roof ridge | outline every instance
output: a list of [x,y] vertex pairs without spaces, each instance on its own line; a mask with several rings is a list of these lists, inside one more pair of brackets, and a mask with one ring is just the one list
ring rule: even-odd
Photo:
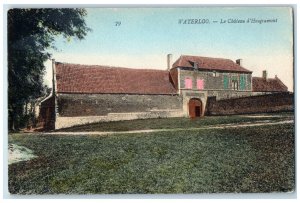
[[233,62],[235,61],[232,60],[227,58],[215,57],[204,56],[190,55],[182,55],[180,56],[194,57],[203,58],[214,59],[229,60]]
[[[276,78],[267,78],[267,80],[278,80],[283,84],[281,80],[280,79],[275,77]],[[254,78],[265,79],[263,77],[255,76],[251,77]]]
[[238,64],[233,60],[225,58],[219,58],[203,56],[182,55],[181,55],[177,61],[173,64],[173,68],[178,67],[185,67],[192,68],[193,64],[190,62],[195,62],[199,63],[199,64],[198,68],[201,69],[206,70],[204,69],[211,70],[221,70],[225,71],[242,72],[251,73],[253,72],[244,67]]
[[118,66],[102,65],[97,65],[81,64],[72,63],[60,62],[54,62],[56,63],[66,65],[71,65],[76,66],[72,68],[104,68],[121,69],[137,70],[150,71],[159,71],[168,72],[167,70],[159,69],[140,68],[131,68]]

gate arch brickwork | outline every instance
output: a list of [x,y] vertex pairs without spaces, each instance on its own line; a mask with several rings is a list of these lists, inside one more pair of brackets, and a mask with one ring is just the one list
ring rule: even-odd
[[183,101],[183,111],[186,117],[189,117],[189,105],[188,105],[190,100],[193,99],[199,99],[201,101],[202,105],[201,117],[204,116],[206,107],[207,99],[207,91],[200,91],[186,90],[182,90],[181,95],[182,93]]

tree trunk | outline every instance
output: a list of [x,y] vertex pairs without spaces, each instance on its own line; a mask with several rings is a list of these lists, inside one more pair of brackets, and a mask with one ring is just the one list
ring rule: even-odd
[[14,131],[15,131],[15,124],[13,123],[15,123],[13,119],[11,122],[11,130]]

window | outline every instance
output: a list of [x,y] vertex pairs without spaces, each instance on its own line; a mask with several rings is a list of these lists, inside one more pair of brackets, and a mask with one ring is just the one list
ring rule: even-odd
[[235,75],[233,76],[232,77],[232,89],[234,90],[238,90],[238,83],[239,85],[238,81],[238,77]]
[[185,88],[188,89],[192,89],[192,79],[190,78],[185,78]]
[[213,71],[213,77],[219,77],[219,73],[215,71]]
[[238,81],[234,80],[232,82],[232,86],[234,90],[238,90]]
[[246,76],[244,75],[240,75],[240,88],[241,90],[245,90],[246,88]]
[[224,75],[223,78],[224,89],[228,89],[228,85],[229,81],[228,79],[228,75]]
[[204,89],[204,80],[202,79],[197,79],[197,89],[202,90]]

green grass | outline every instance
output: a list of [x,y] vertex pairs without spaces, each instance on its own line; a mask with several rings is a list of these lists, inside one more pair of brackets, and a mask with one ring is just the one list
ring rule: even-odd
[[59,132],[79,132],[102,131],[126,131],[133,130],[156,129],[161,129],[184,128],[189,128],[205,126],[210,125],[227,124],[232,123],[238,123],[260,121],[270,120],[271,121],[277,121],[289,118],[293,116],[294,113],[284,112],[282,113],[278,113],[262,114],[265,115],[273,115],[279,117],[267,117],[269,118],[264,117],[258,118],[260,117],[254,118],[246,117],[247,115],[220,116],[211,116],[200,118],[194,119],[192,120],[188,118],[168,118],[146,119],[133,120],[127,121],[123,121],[103,122],[78,126],[56,130]]
[[285,124],[283,125],[239,128],[235,129],[221,129],[197,130],[126,135],[94,136],[50,136],[15,134],[9,136],[9,143],[14,143],[32,149],[38,158],[9,165],[9,189],[10,193],[29,194],[39,194],[74,193],[78,194],[123,193],[204,193],[227,192],[272,192],[277,191],[282,192],[293,191],[295,186],[294,171],[294,124]]

